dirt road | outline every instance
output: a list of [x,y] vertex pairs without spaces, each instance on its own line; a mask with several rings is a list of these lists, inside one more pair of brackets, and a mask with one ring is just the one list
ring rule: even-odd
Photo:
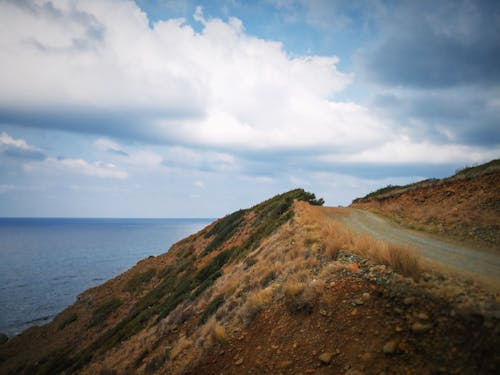
[[403,245],[409,246],[417,250],[423,258],[450,269],[462,272],[464,271],[470,275],[482,279],[490,279],[495,285],[500,286],[500,256],[495,254],[451,243],[440,239],[432,235],[407,229],[387,219],[367,211],[352,208],[338,209],[326,209],[331,217],[342,222],[356,232],[365,232],[376,238]]

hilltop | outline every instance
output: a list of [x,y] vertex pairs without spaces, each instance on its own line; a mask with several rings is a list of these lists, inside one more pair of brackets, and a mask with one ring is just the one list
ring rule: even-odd
[[408,227],[433,233],[453,239],[470,243],[474,245],[499,251],[500,237],[500,160],[498,159],[481,165],[464,168],[452,176],[444,179],[430,179],[404,186],[394,186],[390,185],[353,201],[351,207],[372,211],[386,216]]
[[5,374],[183,374],[398,374],[463,373],[468,374],[497,373],[500,365],[497,353],[500,332],[498,294],[483,290],[473,280],[456,278],[427,268],[416,254],[410,249],[353,233],[335,219],[336,210],[322,207],[323,200],[300,188],[274,197],[251,208],[237,211],[218,220],[199,232],[177,243],[166,254],[145,259],[123,274],[80,295],[75,303],[62,312],[49,325],[31,328],[0,346],[0,373]]

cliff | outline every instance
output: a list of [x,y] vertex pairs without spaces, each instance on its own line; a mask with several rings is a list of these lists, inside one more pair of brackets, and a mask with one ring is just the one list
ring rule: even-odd
[[[249,209],[237,211],[215,222],[199,232],[177,243],[165,254],[143,260],[127,272],[80,295],[76,303],[62,312],[49,325],[31,328],[0,346],[0,373],[5,374],[214,374],[339,373],[354,374],[497,373],[499,366],[498,349],[500,326],[496,296],[479,288],[473,281],[436,273],[426,269],[411,251],[355,235],[331,218],[330,209],[321,207],[313,194],[298,189],[275,197]],[[373,247],[386,255],[369,256],[374,252],[361,251]]]

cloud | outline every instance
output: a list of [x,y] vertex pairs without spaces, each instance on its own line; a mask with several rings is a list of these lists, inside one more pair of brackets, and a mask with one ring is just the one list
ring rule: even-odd
[[[489,153],[485,152],[488,147],[498,150],[500,142],[500,131],[498,127],[500,108],[496,103],[500,93],[500,16],[500,3],[491,1],[455,1],[403,1],[396,4],[378,3],[372,17],[376,31],[372,40],[360,49],[355,57],[358,78],[365,91],[373,93],[369,107],[405,128],[399,135],[410,137],[413,143],[407,155],[415,155],[410,150],[420,149],[423,142],[444,146],[442,151],[445,156],[453,149],[468,146],[483,154],[483,162]],[[423,158],[415,158],[415,162]]]
[[182,147],[176,146],[178,147],[170,147],[165,150],[165,158],[162,164],[169,168],[184,170],[186,169],[207,172],[221,172],[226,173],[241,172],[242,160],[228,153]]
[[128,155],[129,157],[124,161],[127,163],[134,166],[150,168],[159,167],[163,164],[164,160],[162,156],[152,151],[143,150],[139,151],[132,152]]
[[377,40],[359,54],[358,63],[371,78],[384,84],[421,88],[443,88],[469,84],[480,84],[484,86],[496,85],[500,83],[500,18],[500,3],[493,1],[479,1],[475,2],[450,0],[437,2],[433,1],[405,1],[378,8],[377,19],[380,34]]
[[0,150],[3,154],[16,159],[24,159],[41,160],[45,159],[45,155],[42,151],[35,147],[28,144],[25,140],[21,139],[16,139],[12,137],[8,134],[3,131],[0,135]]
[[59,172],[68,173],[66,172],[107,179],[127,179],[129,174],[125,171],[120,169],[112,163],[104,163],[99,161],[91,163],[83,159],[57,158],[50,157],[41,162],[32,162],[24,165],[24,169],[28,172],[34,172],[55,173]]
[[[330,18],[337,20],[345,27],[359,26],[369,10],[377,9],[373,18],[378,21],[377,49],[365,48],[360,53],[367,61],[360,64],[363,72],[381,85],[381,93],[401,104],[395,110],[376,104],[370,106],[337,99],[340,93],[356,80],[356,76],[339,71],[339,59],[334,56],[303,56],[289,54],[281,43],[250,36],[241,21],[231,17],[226,20],[205,17],[201,7],[192,14],[196,28],[182,18],[151,22],[135,3],[119,0],[56,2],[40,1],[0,2],[0,22],[6,31],[0,34],[0,86],[0,122],[46,129],[50,128],[97,135],[96,148],[114,155],[109,158],[132,171],[134,167],[191,168],[211,172],[235,172],[247,168],[249,173],[259,175],[284,160],[305,156],[302,166],[316,155],[325,155],[324,160],[367,162],[390,159],[387,147],[394,148],[405,162],[416,163],[426,159],[417,152],[437,151],[445,143],[444,156],[434,160],[449,161],[450,150],[472,150],[483,159],[492,154],[481,145],[497,143],[498,133],[494,127],[500,107],[493,99],[473,130],[471,123],[486,99],[463,117],[450,105],[431,105],[447,95],[438,93],[426,102],[421,96],[419,102],[414,92],[396,91],[392,85],[407,85],[412,90],[447,87],[479,80],[478,76],[487,75],[496,83],[496,68],[487,62],[477,66],[478,56],[457,61],[459,70],[472,66],[461,79],[449,57],[438,55],[440,43],[457,43],[464,48],[475,46],[482,54],[491,48],[494,58],[496,49],[493,45],[496,27],[488,18],[487,9],[472,4],[470,9],[463,2],[457,11],[442,3],[436,5],[436,16],[429,2],[419,6],[410,1],[396,7],[394,22],[390,21],[389,7],[380,2],[378,8],[365,3],[356,7],[342,2],[278,2],[277,6],[290,10],[307,9],[308,22],[320,24]],[[162,152],[126,150],[114,140],[132,139],[145,144],[164,147]],[[425,83],[427,72],[443,72],[436,84]],[[456,23],[445,25],[436,21],[449,12]],[[412,16],[411,10],[431,15],[425,20]],[[468,10],[474,9],[472,20],[461,20]],[[471,103],[475,90],[471,91],[462,108]],[[459,58],[461,51],[453,49],[449,56]],[[484,20],[485,30],[477,28]],[[410,54],[406,42],[415,50]],[[479,147],[467,149],[474,142]]]
[[347,163],[384,164],[409,164],[413,163],[434,164],[473,163],[479,163],[496,158],[500,153],[500,147],[484,149],[484,148],[453,144],[447,145],[440,144],[440,145],[427,142],[416,143],[405,137],[400,137],[392,140],[382,145],[375,147],[366,149],[359,153],[335,155],[335,154],[319,156],[319,160],[331,162]]
[[113,153],[117,155],[124,156],[129,156],[129,154],[122,149],[117,143],[111,140],[104,138],[98,138],[94,143],[95,147],[102,151],[105,151]]
[[[199,33],[181,19],[156,22],[151,28],[145,15],[133,3],[120,1],[81,1],[68,6],[51,5],[52,12],[43,11],[47,5],[29,9],[9,3],[1,3],[0,18],[9,25],[0,41],[3,49],[12,51],[0,60],[0,83],[4,89],[0,95],[0,120],[31,126],[104,134],[113,137],[128,137],[153,142],[227,148],[233,151],[281,148],[289,149],[336,146],[357,143],[355,134],[377,134],[383,126],[379,120],[355,104],[335,102],[332,98],[349,84],[352,77],[337,70],[338,58],[317,56],[289,56],[280,43],[261,39],[247,35],[240,20],[231,17],[227,22],[217,19],[205,19],[199,8],[194,16],[203,26]],[[73,39],[88,35],[87,29],[93,27],[101,30],[98,37],[89,40],[93,48],[71,49]],[[43,45],[69,47],[56,53],[49,48],[41,50],[23,42],[36,37]],[[67,30],[62,37],[58,35],[61,29]]]

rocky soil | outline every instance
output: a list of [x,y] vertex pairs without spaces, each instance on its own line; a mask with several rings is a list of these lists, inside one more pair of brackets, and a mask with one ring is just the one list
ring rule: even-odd
[[500,187],[500,168],[496,163],[493,168],[481,170],[476,174],[468,175],[458,175],[447,179],[426,181],[409,186],[375,194],[355,200],[351,207],[369,210],[385,215],[394,220],[411,228],[447,236],[453,239],[467,242],[474,246],[479,246],[500,252]]
[[499,370],[500,360],[496,348],[500,339],[499,305],[493,296],[478,289],[469,281],[452,280],[443,275],[439,276],[425,274],[422,282],[418,284],[393,272],[385,266],[375,265],[352,254],[342,253],[338,260],[343,266],[341,271],[327,278],[312,311],[292,312],[283,304],[277,304],[264,311],[247,327],[233,330],[227,342],[218,344],[195,366],[185,372],[189,374],[341,374],[357,375],[366,374],[493,374]]

